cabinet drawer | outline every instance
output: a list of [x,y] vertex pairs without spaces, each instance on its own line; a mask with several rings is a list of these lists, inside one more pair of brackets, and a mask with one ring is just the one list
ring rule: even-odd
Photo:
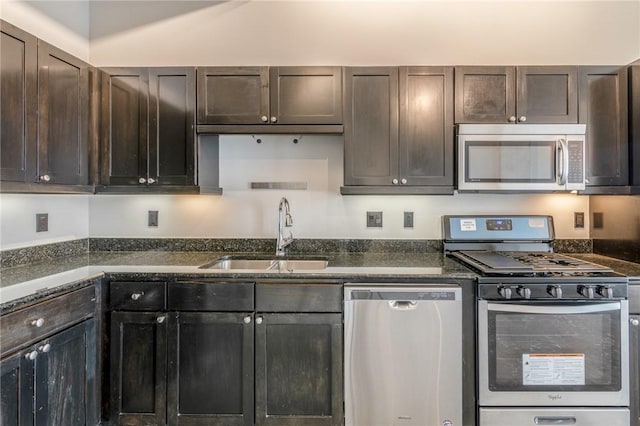
[[338,284],[324,283],[299,283],[274,282],[272,283],[261,283],[256,285],[256,311],[263,312],[342,312],[342,286]]
[[168,286],[168,304],[169,310],[190,311],[253,311],[254,307],[254,284],[241,282],[221,282],[192,281],[188,282],[179,282],[173,283]]
[[157,311],[165,309],[166,282],[112,282],[110,285],[110,293],[111,309],[116,310],[151,311]]
[[0,334],[2,338],[2,346],[0,350],[0,356],[24,346],[94,315],[96,303],[95,289],[93,285],[51,299],[30,307],[4,315],[0,319]]

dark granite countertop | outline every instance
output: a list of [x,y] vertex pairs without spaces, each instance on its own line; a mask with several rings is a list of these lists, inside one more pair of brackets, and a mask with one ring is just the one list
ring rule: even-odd
[[267,271],[229,271],[198,268],[217,258],[227,254],[242,255],[241,253],[149,251],[130,252],[93,252],[52,261],[0,270],[0,312],[10,305],[14,306],[26,300],[32,301],[35,296],[42,297],[49,296],[57,291],[66,291],[68,287],[107,274],[114,277],[127,277],[131,279],[169,279],[173,276],[184,278],[239,278],[266,279],[270,278],[331,279],[361,281],[369,279],[379,281],[433,279],[437,278],[458,279],[468,279],[476,276],[472,271],[439,253],[324,253],[318,257],[326,257],[329,262],[327,269],[289,272]]
[[576,254],[572,253],[567,255],[569,256],[588,261],[608,267],[619,273],[638,280],[640,280],[640,264],[626,261],[594,253],[586,253]]

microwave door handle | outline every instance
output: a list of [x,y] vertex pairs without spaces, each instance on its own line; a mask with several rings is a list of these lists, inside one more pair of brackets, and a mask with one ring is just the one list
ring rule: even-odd
[[560,172],[558,176],[558,185],[566,185],[567,181],[567,175],[569,167],[569,159],[567,145],[565,139],[558,139],[556,143],[557,147],[557,158],[558,168]]
[[523,313],[540,314],[573,314],[592,313],[614,311],[619,311],[621,308],[620,303],[614,302],[612,303],[603,303],[583,305],[578,306],[572,305],[553,306],[545,305],[522,304],[508,303],[488,303],[487,307],[488,311],[501,312]]

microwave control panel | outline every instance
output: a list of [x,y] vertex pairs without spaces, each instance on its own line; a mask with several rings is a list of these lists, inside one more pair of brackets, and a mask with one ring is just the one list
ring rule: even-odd
[[581,184],[584,180],[584,162],[583,141],[569,140],[568,143],[569,169],[567,179],[568,183],[574,183]]

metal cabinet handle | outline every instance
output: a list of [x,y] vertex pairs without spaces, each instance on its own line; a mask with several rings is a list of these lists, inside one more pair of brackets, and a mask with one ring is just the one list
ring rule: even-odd
[[160,324],[164,322],[165,320],[165,316],[159,316],[158,318],[157,316],[156,322]]
[[518,120],[520,122],[526,122],[527,120],[526,116],[520,116]]
[[261,115],[261,120],[262,122],[266,122],[268,121],[268,117],[263,115],[262,117]]
[[135,301],[139,300],[144,294],[144,292],[140,291],[141,292],[132,293],[131,295],[131,299]]
[[246,316],[243,318],[243,322],[246,324],[249,324],[251,321],[251,316]]
[[255,321],[257,325],[258,324],[262,324],[263,320],[263,318],[261,317],[257,317]]
[[397,181],[399,180],[394,178],[392,181],[393,184],[396,185],[397,185],[399,181]]
[[25,358],[28,360],[34,361],[37,357],[38,355],[37,351],[32,351],[25,354]]
[[147,180],[145,178],[141,177],[139,179],[139,183],[142,184],[146,183]]
[[516,122],[516,117],[514,116],[510,116],[508,119],[509,122],[514,123]]
[[632,318],[634,319],[630,319],[630,323],[632,326],[636,326],[640,325],[640,321],[638,319]]
[[39,318],[32,321],[31,324],[32,325],[39,328],[43,326],[45,321],[43,318]]
[[156,180],[153,178],[148,178],[147,182],[150,184],[152,184],[156,183]]
[[40,176],[40,180],[45,182],[49,182],[51,179],[49,175],[47,174]]
[[270,120],[272,122],[270,123],[275,123],[277,122],[277,118],[276,116],[272,116]]
[[38,350],[44,353],[48,353],[50,351],[51,347],[52,346],[48,343],[45,344],[38,347]]
[[406,178],[402,178],[401,180],[401,184],[407,184],[407,180]]

